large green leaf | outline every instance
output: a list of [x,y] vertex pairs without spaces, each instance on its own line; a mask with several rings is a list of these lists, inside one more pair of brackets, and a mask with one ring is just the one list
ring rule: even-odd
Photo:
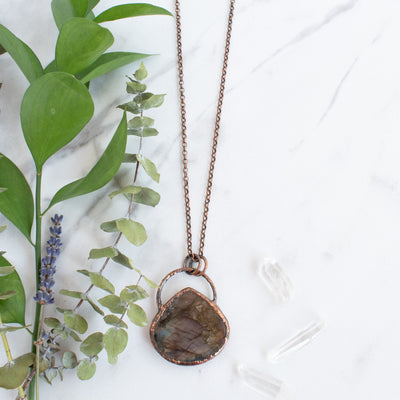
[[71,141],[82,129],[92,117],[94,110],[94,105],[91,97],[85,85],[68,73],[60,72],[53,72],[45,75],[37,80],[29,87],[24,96],[21,107],[21,123],[25,139],[35,161],[36,166],[40,170],[46,160],[56,152]]
[[28,239],[30,241],[30,237],[34,213],[34,205],[31,190],[24,176],[15,164],[4,155],[0,154],[0,186],[7,189],[0,194],[0,212],[16,226]]
[[89,173],[84,177],[65,186],[58,191],[53,198],[48,208],[61,201],[89,193],[99,189],[109,182],[116,174],[122,162],[126,146],[127,136],[127,125],[125,112],[113,137],[102,156]]
[[103,22],[116,20],[125,18],[141,16],[150,15],[172,15],[170,12],[163,8],[149,4],[141,3],[137,3],[135,4],[130,4],[118,5],[106,10],[96,17],[94,21],[99,23]]
[[35,362],[35,356],[32,352],[21,356],[13,360],[13,363],[7,363],[2,367],[0,369],[0,387],[7,389],[15,389],[23,383],[29,371],[29,367]]
[[[18,273],[15,271],[5,276],[0,276],[0,293],[11,291],[15,292],[16,294],[5,300],[0,300],[0,312],[2,323],[18,323],[25,326],[25,305],[26,301],[24,289]],[[7,268],[11,265],[3,256],[0,256],[0,270]]]
[[136,61],[151,56],[148,54],[139,53],[119,52],[109,52],[111,53],[102,54],[96,61],[83,71],[76,75],[78,79],[85,83],[95,78],[105,74]]
[[39,60],[32,50],[28,46],[2,25],[0,23],[0,43],[3,48],[7,51],[17,64],[20,69],[28,80],[31,83],[41,76],[43,75],[43,69]]
[[59,34],[56,46],[56,62],[58,70],[75,74],[84,70],[97,60],[112,44],[114,40],[113,36],[109,30],[100,26],[96,23],[84,18],[74,18],[67,21],[63,26]]
[[88,0],[52,0],[51,5],[53,16],[57,26],[60,31],[62,26],[69,20],[75,17],[83,17],[86,15],[88,8]]

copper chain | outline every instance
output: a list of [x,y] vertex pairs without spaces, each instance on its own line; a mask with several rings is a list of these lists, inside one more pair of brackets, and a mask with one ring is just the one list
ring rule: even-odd
[[183,176],[185,203],[187,239],[187,250],[188,254],[194,260],[199,261],[199,257],[203,257],[205,238],[213,181],[214,170],[215,166],[221,116],[228,62],[235,0],[230,0],[230,5],[227,29],[224,56],[216,115],[215,126],[208,177],[200,237],[199,249],[197,254],[193,254],[192,247],[191,216],[189,190],[188,161],[186,123],[186,110],[184,88],[184,83],[181,28],[180,1],[176,0],[176,5],[175,9],[176,15],[177,43],[178,70],[181,116],[182,158],[183,156]]

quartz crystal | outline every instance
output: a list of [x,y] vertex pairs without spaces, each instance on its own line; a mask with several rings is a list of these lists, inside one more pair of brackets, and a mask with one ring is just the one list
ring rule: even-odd
[[154,321],[151,328],[153,342],[157,350],[164,358],[175,363],[187,365],[197,364],[205,361],[215,356],[220,351],[227,341],[228,333],[228,324],[224,316],[215,303],[210,300],[192,288],[185,288],[168,301],[164,308],[159,312]]
[[286,356],[298,350],[308,344],[312,342],[319,333],[324,329],[326,325],[324,321],[319,319],[313,321],[305,328],[296,333],[295,335],[285,341],[268,352],[268,360],[271,362],[277,362]]
[[238,371],[239,375],[242,381],[251,388],[260,394],[270,399],[279,400],[289,400],[290,396],[286,387],[281,381],[272,377],[241,365],[238,365]]
[[274,260],[266,258],[259,268],[259,276],[270,292],[278,301],[282,302],[286,302],[292,297],[293,293],[293,284],[288,276],[278,263]]

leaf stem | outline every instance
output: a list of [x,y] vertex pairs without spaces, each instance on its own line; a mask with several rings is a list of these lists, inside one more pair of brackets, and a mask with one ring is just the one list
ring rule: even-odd
[[[37,170],[36,181],[35,204],[35,218],[36,228],[35,251],[35,262],[36,272],[35,276],[36,280],[36,291],[39,291],[40,281],[41,251],[41,232],[42,226],[41,203],[41,189],[42,171],[41,167]],[[32,352],[36,354],[37,360],[40,356],[38,351],[38,347],[34,343],[38,341],[39,331],[41,321],[42,307],[39,303],[36,303],[35,318],[33,333],[32,338]],[[33,400],[35,396],[35,383],[33,379],[29,387],[29,399]],[[36,377],[36,383],[38,383],[38,376]],[[39,389],[37,387],[36,393]]]
[[[2,331],[1,336],[5,350],[7,357],[8,362],[12,364],[13,360],[10,347],[5,332],[3,332]],[[17,388],[18,390],[20,399],[26,399],[26,395],[21,385]],[[0,314],[0,328],[2,324],[1,316]]]

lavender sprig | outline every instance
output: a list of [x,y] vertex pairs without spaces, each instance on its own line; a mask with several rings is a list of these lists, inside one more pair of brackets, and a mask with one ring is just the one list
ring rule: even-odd
[[49,229],[51,235],[47,243],[46,251],[48,255],[41,260],[40,277],[40,287],[34,299],[34,300],[42,305],[54,303],[54,297],[52,289],[54,285],[54,275],[56,271],[56,267],[55,262],[60,253],[60,249],[62,245],[60,238],[62,232],[61,223],[64,216],[55,214],[55,215],[51,220],[53,224]]

